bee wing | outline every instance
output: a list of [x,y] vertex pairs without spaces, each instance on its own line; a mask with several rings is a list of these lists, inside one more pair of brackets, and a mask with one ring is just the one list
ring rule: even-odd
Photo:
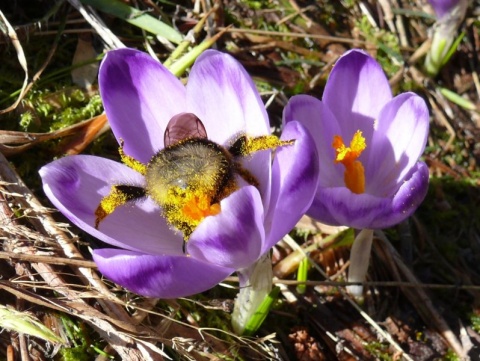
[[171,118],[168,124],[164,134],[164,146],[166,147],[174,144],[180,141],[185,139],[198,138],[207,138],[207,133],[203,124],[199,118],[195,115],[191,113],[180,113]]

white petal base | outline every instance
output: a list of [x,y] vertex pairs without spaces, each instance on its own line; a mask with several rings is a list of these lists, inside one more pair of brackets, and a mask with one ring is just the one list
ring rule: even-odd
[[[373,229],[362,229],[356,237],[351,248],[350,263],[348,274],[348,282],[361,282],[365,281],[366,276],[368,269],[373,238]],[[353,296],[358,299],[362,299],[363,289],[363,285],[351,285],[347,287],[347,291]]]
[[240,278],[240,291],[235,301],[234,310],[232,316],[232,325],[236,334],[241,335],[245,329],[248,322],[268,294],[272,289],[272,279],[273,277],[272,266],[269,254],[268,253],[261,258],[248,268],[237,271]]

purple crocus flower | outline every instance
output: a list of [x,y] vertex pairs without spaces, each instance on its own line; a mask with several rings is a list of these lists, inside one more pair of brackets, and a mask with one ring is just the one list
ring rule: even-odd
[[388,80],[379,64],[362,50],[351,50],[342,56],[335,65],[326,84],[322,101],[307,95],[292,96],[284,111],[285,125],[298,121],[307,127],[316,141],[320,165],[320,178],[314,202],[307,213],[318,220],[331,225],[344,225],[359,229],[376,229],[389,227],[402,221],[412,214],[426,196],[429,174],[427,166],[418,160],[425,148],[429,126],[429,113],[424,100],[416,94],[409,92],[392,97]]
[[[237,189],[220,201],[218,214],[206,216],[190,234],[187,244],[187,254],[182,251],[183,235],[166,222],[159,206],[150,198],[121,205],[95,228],[97,206],[115,184],[146,185],[144,176],[124,164],[107,159],[88,155],[69,156],[50,163],[40,170],[45,192],[54,205],[74,224],[101,240],[115,247],[93,250],[93,257],[100,271],[108,278],[132,291],[145,296],[172,298],[194,294],[209,289],[236,270],[248,267],[263,255],[291,229],[311,204],[318,179],[318,170],[315,145],[307,130],[298,122],[291,122],[284,128],[281,139],[295,141],[292,145],[278,147],[272,162],[272,151],[266,150],[253,153],[242,160],[242,166],[258,181],[255,187],[239,178]],[[254,137],[269,135],[269,122],[264,106],[252,81],[241,65],[230,56],[213,50],[203,52],[192,68],[186,87],[162,65],[146,54],[132,49],[122,49],[109,52],[100,67],[99,78],[100,91],[111,127],[117,139],[124,142],[123,151],[145,165],[164,147],[164,133],[170,119],[181,113],[193,113],[202,121],[210,140],[226,148],[239,133]]]
[[458,6],[462,5],[462,7],[466,7],[468,1],[462,0],[429,0],[429,2],[433,8],[437,17],[437,19],[441,19],[456,9]]
[[456,42],[462,38],[456,40],[456,36],[458,28],[465,16],[468,6],[469,0],[429,0],[435,12],[437,19],[430,35],[431,41],[431,45],[425,61],[425,69],[429,75],[434,76],[439,72],[442,67],[448,60],[452,54],[452,46],[456,46]]

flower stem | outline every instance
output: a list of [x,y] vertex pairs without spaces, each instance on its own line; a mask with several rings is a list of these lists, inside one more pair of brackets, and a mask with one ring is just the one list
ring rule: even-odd
[[[232,316],[232,325],[235,332],[239,335],[243,334],[247,325],[252,317],[253,317],[264,300],[269,294],[272,289],[272,279],[273,275],[271,262],[269,254],[266,254],[248,268],[237,271],[240,282],[240,291],[235,301],[234,310]],[[251,334],[255,331],[249,330]]]
[[[348,274],[348,282],[361,282],[365,281],[366,276],[368,269],[373,237],[373,229],[364,229],[359,232],[354,241],[351,249],[350,260],[350,264]],[[351,285],[347,287],[347,291],[355,297],[360,298],[362,297],[363,289],[363,285]]]

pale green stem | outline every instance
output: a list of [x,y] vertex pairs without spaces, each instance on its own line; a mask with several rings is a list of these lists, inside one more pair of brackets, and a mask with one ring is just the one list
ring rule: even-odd
[[[348,282],[364,282],[367,275],[373,238],[373,230],[369,229],[364,229],[359,232],[354,241],[351,249],[350,260],[350,264],[348,272]],[[355,297],[357,298],[361,298],[363,293],[363,285],[351,285],[347,287],[347,291]]]
[[239,335],[243,334],[247,324],[272,289],[272,264],[268,253],[249,267],[237,271],[240,283],[240,291],[235,301],[234,310],[232,316],[232,325],[235,332]]
[[455,7],[436,22],[433,28],[432,43],[428,54],[425,60],[425,69],[430,76],[435,76],[445,64],[455,51],[462,37],[456,39],[456,34],[459,26],[465,16],[468,5],[468,0],[460,0]]

